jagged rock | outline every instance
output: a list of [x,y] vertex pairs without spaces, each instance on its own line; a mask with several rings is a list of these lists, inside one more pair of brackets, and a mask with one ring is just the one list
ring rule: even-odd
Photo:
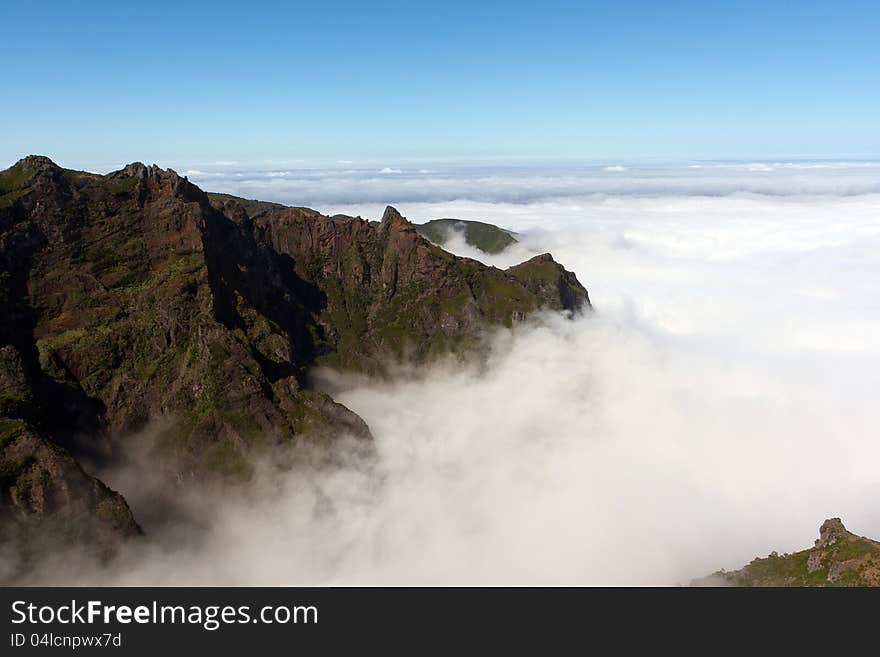
[[820,538],[815,541],[816,547],[824,547],[834,543],[839,537],[844,536],[848,533],[840,518],[832,518],[824,521],[819,530]]

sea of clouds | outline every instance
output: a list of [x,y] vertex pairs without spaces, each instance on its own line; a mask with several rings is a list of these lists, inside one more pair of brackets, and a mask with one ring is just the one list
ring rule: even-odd
[[[596,312],[573,320],[550,314],[490,337],[491,353],[485,366],[439,363],[386,383],[321,373],[334,387],[336,398],[364,417],[375,435],[377,458],[367,464],[352,456],[345,468],[267,470],[250,492],[237,499],[198,495],[187,501],[201,525],[156,525],[148,544],[113,571],[80,573],[74,581],[164,584],[678,584],[723,568],[737,568],[757,556],[809,547],[823,519],[839,515],[854,532],[880,538],[880,403],[880,166],[873,163],[802,162],[788,163],[703,163],[662,167],[611,163],[578,169],[422,170],[378,166],[372,171],[273,175],[226,170],[187,176],[209,189],[377,219],[389,201],[413,221],[452,217],[492,222],[520,233],[520,243],[496,257],[475,252],[457,234],[446,248],[502,268],[549,251],[588,287]],[[132,472],[110,472],[106,479],[130,498],[138,516],[140,499]]]
[[633,164],[497,164],[476,162],[471,164],[425,163],[398,164],[341,162],[308,166],[304,162],[174,164],[177,171],[207,190],[228,192],[239,196],[326,209],[334,205],[407,204],[421,202],[437,203],[457,199],[494,203],[525,203],[593,194],[608,195],[695,194],[713,196],[750,192],[768,195],[827,194],[848,195],[880,192],[880,161],[718,162]]

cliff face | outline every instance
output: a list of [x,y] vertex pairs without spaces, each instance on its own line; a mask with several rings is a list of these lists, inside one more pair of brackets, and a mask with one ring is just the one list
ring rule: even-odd
[[[82,471],[73,456],[102,454],[152,421],[161,420],[157,448],[177,480],[213,474],[246,476],[250,453],[268,444],[303,441],[327,444],[344,435],[368,440],[369,430],[357,415],[304,384],[306,370],[317,363],[380,374],[388,356],[418,360],[470,345],[486,325],[509,325],[537,309],[578,310],[589,306],[587,294],[574,277],[546,255],[505,271],[453,256],[426,241],[391,207],[378,226],[348,217],[326,217],[309,209],[239,202],[229,197],[210,197],[174,172],[136,163],[104,176],[62,169],[46,158],[30,156],[0,174],[0,399],[0,492],[4,505],[0,521],[55,515],[63,521],[88,510],[112,531],[138,533],[124,500]],[[89,489],[89,494],[48,493]]]
[[565,271],[548,253],[505,271],[450,254],[420,236],[415,227],[391,207],[387,208],[378,227],[362,219],[343,217],[328,218],[310,210],[295,208],[265,212],[254,219],[257,232],[274,250],[290,257],[298,276],[316,286],[324,296],[324,303],[315,314],[321,337],[315,359],[322,364],[371,372],[380,371],[388,357],[422,360],[439,353],[464,348],[473,343],[486,325],[510,325],[538,308],[578,311],[589,306],[587,292],[570,272]]

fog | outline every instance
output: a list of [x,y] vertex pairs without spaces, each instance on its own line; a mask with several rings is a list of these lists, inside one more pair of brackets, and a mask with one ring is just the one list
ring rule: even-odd
[[[267,465],[250,490],[235,496],[195,492],[182,503],[200,522],[156,525],[145,546],[130,550],[114,568],[69,573],[54,563],[42,571],[43,580],[126,584],[684,584],[718,569],[740,567],[755,556],[809,547],[823,518],[839,515],[853,532],[880,538],[880,403],[880,345],[880,198],[876,170],[861,164],[805,163],[695,166],[642,178],[626,163],[605,163],[586,188],[555,196],[546,188],[525,202],[499,194],[450,193],[437,202],[431,194],[397,206],[413,222],[446,216],[487,221],[517,231],[522,241],[496,257],[475,252],[456,235],[446,248],[502,268],[548,250],[588,287],[596,313],[571,320],[551,313],[487,336],[491,354],[483,365],[440,362],[383,383],[321,371],[316,375],[369,424],[376,439],[376,459],[366,464],[352,455],[346,467],[284,471]],[[131,500],[138,518],[151,487],[136,468],[103,474]],[[386,202],[369,196],[351,203],[346,192],[318,209],[377,218]],[[600,177],[625,177],[601,187]]]

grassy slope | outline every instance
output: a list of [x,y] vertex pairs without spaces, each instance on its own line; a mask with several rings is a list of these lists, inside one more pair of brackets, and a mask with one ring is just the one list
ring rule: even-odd
[[[817,546],[790,554],[778,555],[774,553],[764,558],[757,558],[739,570],[731,572],[720,571],[697,583],[747,587],[777,586],[796,587],[861,586],[880,586],[880,543],[848,532],[833,543],[822,547]],[[812,559],[815,565],[811,573],[807,563]]]

